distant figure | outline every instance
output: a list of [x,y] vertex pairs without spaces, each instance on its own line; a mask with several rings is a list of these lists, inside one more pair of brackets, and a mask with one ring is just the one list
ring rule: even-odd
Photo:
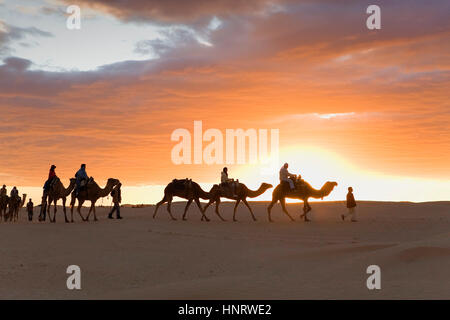
[[33,215],[33,211],[34,205],[31,198],[30,197],[28,204],[27,202],[27,206],[28,220],[31,221],[32,221]]
[[295,178],[295,175],[288,172],[288,163],[285,163],[281,169],[280,168],[279,174],[280,182],[288,182],[291,190],[295,189],[295,186],[293,180],[290,178]]
[[82,164],[80,168],[76,173],[75,176],[76,180],[76,184],[75,195],[77,196],[81,188],[82,187],[86,184],[89,178],[86,172],[86,164]]
[[0,197],[2,197],[7,196],[7,192],[6,185],[3,185],[1,189],[0,190]]
[[15,185],[11,191],[10,195],[11,199],[18,198],[19,196],[19,192],[16,187]]
[[236,187],[235,183],[236,184],[234,180],[229,178],[228,175],[228,171],[227,167],[224,167],[222,172],[221,173],[221,184],[223,187],[230,188],[233,196],[235,195]]
[[56,166],[54,165],[52,165],[49,171],[48,178],[44,185],[44,192],[47,192],[49,189],[50,188],[51,184],[56,177],[56,171],[55,173]]
[[109,214],[108,217],[109,219],[113,219],[112,214],[113,216],[114,211],[116,211],[116,218],[118,219],[122,219],[122,218],[120,214],[120,204],[122,199],[121,198],[121,183],[119,183],[116,187],[115,186],[111,192],[111,195],[113,199],[113,208]]
[[357,222],[356,215],[356,202],[354,198],[353,192],[353,188],[351,187],[348,188],[348,189],[346,205],[348,209],[348,213],[346,214],[341,215],[343,221],[345,219],[347,215],[351,215],[352,217],[351,221],[353,222]]

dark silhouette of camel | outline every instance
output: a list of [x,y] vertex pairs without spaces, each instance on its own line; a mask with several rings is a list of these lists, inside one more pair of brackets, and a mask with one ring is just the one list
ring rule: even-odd
[[242,183],[238,183],[236,187],[236,194],[232,196],[230,188],[225,188],[219,185],[214,185],[210,191],[211,198],[207,205],[205,206],[204,211],[212,204],[215,202],[216,204],[215,212],[219,217],[222,221],[226,221],[220,214],[218,209],[219,207],[221,197],[236,200],[234,208],[233,217],[233,221],[237,221],[236,218],[236,211],[238,206],[241,201],[246,205],[249,210],[254,221],[256,221],[255,217],[252,210],[247,201],[246,197],[254,198],[264,193],[268,189],[274,187],[270,184],[266,183],[262,183],[258,189],[254,191],[249,189],[246,185]]
[[308,183],[302,180],[300,185],[299,181],[296,181],[296,190],[290,190],[289,186],[282,183],[277,186],[274,190],[272,196],[272,200],[268,207],[268,218],[270,222],[272,222],[271,215],[271,209],[279,200],[283,211],[293,222],[294,220],[287,211],[285,203],[285,198],[301,199],[304,203],[303,212],[301,219],[303,217],[305,221],[310,221],[307,216],[307,213],[312,210],[307,200],[311,197],[314,198],[322,198],[328,196],[337,184],[337,182],[331,182],[329,181],[324,184],[320,190],[315,189]]
[[167,210],[172,220],[176,220],[176,218],[172,215],[171,210],[171,204],[174,196],[176,196],[188,200],[183,213],[182,219],[186,220],[187,211],[192,202],[195,201],[202,215],[202,220],[210,221],[204,214],[204,211],[201,206],[199,198],[207,200],[210,199],[210,193],[203,190],[198,183],[195,182],[190,179],[183,179],[181,180],[175,179],[168,184],[164,190],[164,196],[162,200],[156,204],[155,210],[153,216],[155,218],[159,207],[166,202],[168,203]]

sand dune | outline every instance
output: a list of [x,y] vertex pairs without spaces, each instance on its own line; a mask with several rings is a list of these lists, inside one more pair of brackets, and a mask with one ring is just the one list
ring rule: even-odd
[[[199,210],[192,205],[188,214],[188,221],[170,221],[163,206],[156,219],[152,220],[153,206],[142,208],[125,208],[123,212],[124,220],[106,220],[107,208],[98,208],[99,222],[79,222],[66,225],[59,209],[56,224],[25,221],[25,210],[21,211],[21,222],[14,224],[0,223],[0,297],[12,299],[24,298],[81,299],[101,298],[114,299],[271,299],[450,299],[450,202],[420,203],[361,202],[358,207],[359,223],[342,222],[339,216],[345,209],[342,203],[334,202],[312,203],[313,223],[289,222],[277,205],[273,212],[274,223],[267,223],[266,203],[252,202],[258,221],[253,223],[246,207],[240,207],[237,217],[239,222],[220,222],[211,208],[206,212],[212,222],[201,222]],[[80,265],[82,273],[82,291],[71,291],[66,288],[66,267],[71,264]],[[366,267],[372,264],[381,266],[382,290],[371,291],[366,288]],[[231,221],[232,203],[221,203],[221,210],[224,217]],[[301,206],[289,203],[288,210],[298,219]],[[173,213],[181,218],[184,203],[174,203]]]

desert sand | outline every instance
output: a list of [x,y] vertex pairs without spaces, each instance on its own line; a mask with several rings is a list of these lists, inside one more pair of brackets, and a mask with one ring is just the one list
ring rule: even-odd
[[[242,204],[237,214],[238,222],[231,222],[232,203],[221,203],[221,211],[228,221],[220,222],[210,207],[207,212],[211,222],[200,222],[200,212],[194,205],[190,208],[187,221],[170,221],[164,205],[155,220],[151,218],[154,206],[122,209],[123,220],[110,220],[106,218],[108,208],[97,208],[98,222],[82,222],[77,215],[73,224],[65,224],[61,208],[58,212],[56,224],[33,222],[27,222],[24,208],[18,223],[0,223],[0,298],[5,299],[332,299],[450,299],[450,202],[418,203],[358,202],[358,223],[341,220],[340,215],[346,210],[342,202],[326,202],[312,203],[312,222],[306,223],[299,220],[300,204],[288,204],[288,210],[298,221],[289,222],[277,204],[273,212],[274,223],[267,222],[266,202],[251,202],[258,220],[253,223],[247,210]],[[366,268],[373,264],[381,267],[381,290],[368,290],[366,286]],[[81,266],[81,290],[68,290],[66,268],[73,264]],[[176,217],[181,217],[185,202],[174,203],[173,210]],[[38,211],[36,207],[34,221]]]

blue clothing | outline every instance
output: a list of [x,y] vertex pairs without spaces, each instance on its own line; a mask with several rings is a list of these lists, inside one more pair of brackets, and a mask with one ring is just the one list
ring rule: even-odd
[[75,175],[76,181],[75,195],[78,195],[79,191],[80,191],[81,183],[84,180],[88,180],[89,178],[85,170],[86,169],[80,168],[76,173]]
[[77,180],[78,181],[87,180],[88,178],[88,176],[85,170],[86,169],[81,168],[76,172],[75,177]]

